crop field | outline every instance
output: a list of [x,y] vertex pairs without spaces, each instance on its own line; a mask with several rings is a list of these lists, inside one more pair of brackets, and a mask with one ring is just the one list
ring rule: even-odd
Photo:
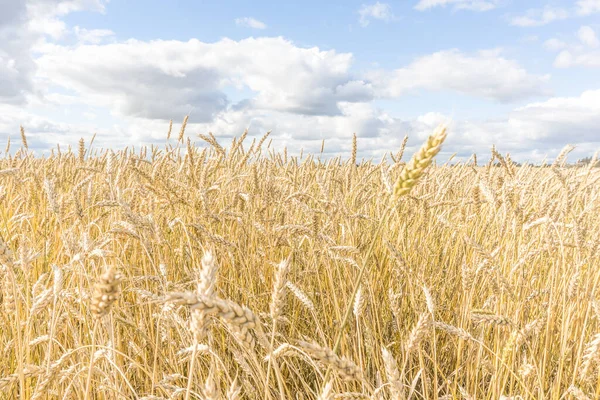
[[435,158],[453,133],[440,126],[411,158],[403,157],[404,146],[385,160],[356,160],[360,141],[354,137],[351,157],[324,158],[321,154],[294,156],[272,150],[268,134],[251,142],[245,133],[226,145],[210,134],[191,141],[185,137],[185,122],[180,132],[164,146],[113,151],[97,149],[82,140],[78,149],[55,148],[48,156],[33,156],[23,130],[21,143],[0,160],[0,399],[491,399],[600,399],[600,167],[565,165],[569,146],[550,165],[516,165],[497,143],[491,159],[442,164]]

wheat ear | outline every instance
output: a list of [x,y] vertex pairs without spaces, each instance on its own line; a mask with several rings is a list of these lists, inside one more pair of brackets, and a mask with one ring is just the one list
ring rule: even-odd
[[436,131],[429,137],[427,141],[411,159],[401,172],[399,177],[394,185],[393,192],[394,199],[396,198],[407,195],[417,183],[419,179],[423,174],[425,170],[432,162],[434,157],[438,154],[447,135],[447,129],[445,125],[440,125]]
[[336,355],[331,349],[323,347],[315,343],[310,343],[302,341],[298,343],[310,356],[331,367],[345,380],[362,380],[362,373],[358,366],[353,362],[345,358],[342,358]]
[[166,296],[165,301],[184,305],[188,307],[192,310],[199,310],[208,315],[215,315],[226,321],[239,338],[251,347],[254,345],[254,340],[250,333],[250,329],[254,330],[261,345],[268,349],[269,345],[264,334],[260,320],[251,310],[232,301],[188,292],[173,292]]

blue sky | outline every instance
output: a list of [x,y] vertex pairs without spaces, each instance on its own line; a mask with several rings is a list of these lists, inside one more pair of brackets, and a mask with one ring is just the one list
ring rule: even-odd
[[249,127],[251,138],[272,129],[275,147],[288,146],[292,152],[317,151],[323,138],[329,154],[348,153],[353,132],[357,132],[361,157],[378,157],[397,148],[407,133],[412,151],[440,122],[449,122],[451,132],[444,154],[468,158],[473,151],[485,156],[494,143],[501,152],[510,152],[515,159],[537,161],[555,156],[568,142],[578,145],[571,158],[592,155],[600,146],[600,0],[551,1],[547,0],[440,0],[289,2],[255,1],[28,0],[0,0],[0,141],[18,137],[19,124],[26,127],[32,147],[41,152],[58,144],[73,144],[98,132],[96,145],[118,147],[164,142],[170,118],[178,125],[189,112],[188,136],[211,131],[225,142]]

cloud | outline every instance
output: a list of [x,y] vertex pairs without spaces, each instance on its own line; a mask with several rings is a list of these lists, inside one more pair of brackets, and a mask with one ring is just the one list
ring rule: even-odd
[[499,2],[498,0],[420,0],[415,6],[414,8],[419,11],[424,11],[439,6],[444,7],[449,6],[453,6],[453,8],[458,10],[462,9],[476,11],[488,11],[497,7]]
[[547,50],[556,51],[561,50],[567,47],[567,43],[561,40],[555,38],[551,38],[551,39],[546,40],[543,45]]
[[210,122],[222,111],[251,109],[302,115],[327,116],[342,115],[342,103],[366,103],[378,98],[397,98],[420,90],[451,91],[502,102],[508,102],[546,93],[544,86],[547,76],[531,75],[515,61],[504,58],[498,50],[467,54],[455,49],[443,51],[418,58],[407,66],[394,70],[377,70],[358,74],[351,71],[353,54],[315,48],[301,48],[282,38],[262,37],[237,41],[225,39],[212,43],[205,43],[195,39],[186,42],[161,40],[149,41],[129,40],[125,42],[98,45],[78,44],[71,46],[49,45],[43,48],[44,54],[37,60],[39,82],[58,85],[78,95],[91,106],[107,107],[116,115],[153,119],[179,118],[191,112],[197,122]]
[[54,147],[59,143],[64,150],[67,145],[76,146],[78,141],[81,137],[88,139],[96,132],[98,132],[98,139],[106,144],[112,143],[116,146],[124,146],[130,144],[126,137],[118,136],[113,131],[99,130],[97,126],[91,124],[67,123],[39,115],[35,112],[25,110],[23,107],[6,104],[0,104],[0,140],[3,145],[0,150],[4,152],[4,145],[10,136],[12,149],[19,147],[21,142],[19,128],[22,124],[25,129],[29,149],[39,154],[44,151]]
[[101,0],[33,0],[23,1],[0,0],[0,103],[11,104],[24,104],[28,96],[36,91],[32,81],[36,71],[36,64],[32,56],[32,50],[46,35],[55,38],[59,38],[67,32],[65,24],[59,18],[71,12],[84,10],[103,11],[105,2]]
[[[493,119],[471,120],[455,120],[450,123],[448,138],[443,148],[447,155],[456,152],[465,159],[472,152],[488,155],[491,145],[495,144],[501,153],[510,152],[516,161],[541,161],[546,155],[554,156],[568,143],[580,143],[573,156],[580,158],[592,155],[596,150],[600,150],[600,136],[597,131],[600,124],[600,90],[591,90],[574,97],[553,97],[541,102],[531,103],[525,106],[516,108],[505,115]],[[428,135],[440,122],[448,121],[448,116],[437,113],[429,113],[404,122],[404,127],[409,135]]]
[[554,62],[554,66],[558,68],[567,68],[575,66],[581,66],[585,67],[596,68],[600,67],[600,52],[596,51],[592,52],[581,52],[575,53],[569,50],[564,50],[558,54]]
[[585,16],[600,12],[600,0],[578,0],[576,4],[577,14]]
[[250,17],[246,17],[242,18],[236,18],[235,21],[236,25],[244,27],[263,30],[267,28],[266,24],[254,18]]
[[508,121],[511,126],[523,133],[527,131],[526,138],[535,141],[535,145],[539,148],[547,147],[573,139],[572,133],[576,133],[578,142],[592,142],[600,146],[600,138],[597,127],[600,126],[600,90],[591,90],[583,92],[579,97],[554,97],[542,102],[533,103],[517,109],[512,112]]
[[527,43],[533,43],[538,42],[540,38],[539,37],[538,35],[527,35],[519,39],[520,42]]
[[4,1],[0,4],[0,103],[20,104],[24,102],[26,93],[33,89],[31,80],[35,69],[35,65],[29,51],[35,39],[24,27],[27,21],[27,11],[26,4],[22,2]]
[[364,27],[368,26],[371,19],[375,19],[379,20],[388,21],[392,20],[394,16],[392,12],[390,4],[377,2],[369,5],[363,4],[358,12],[360,16],[359,21],[360,25]]
[[[301,148],[306,152],[319,153],[321,142],[325,138],[326,155],[350,154],[352,133],[356,132],[359,140],[359,156],[379,159],[384,153],[398,149],[405,134],[410,136],[408,155],[414,151],[441,122],[449,122],[449,136],[444,146],[444,158],[453,153],[465,159],[474,152],[486,156],[494,143],[502,153],[510,152],[517,161],[539,161],[546,155],[553,156],[565,145],[572,142],[576,131],[576,142],[587,144],[578,148],[574,154],[578,157],[588,156],[600,148],[600,139],[597,128],[600,124],[600,90],[592,90],[573,97],[555,97],[516,108],[504,115],[489,119],[459,120],[452,119],[447,115],[431,112],[409,118],[397,118],[369,103],[342,103],[341,114],[333,116],[312,116],[246,109],[237,111],[225,110],[219,113],[213,121],[196,124],[192,118],[190,131],[201,133],[213,132],[222,143],[234,136],[238,136],[249,126],[250,137],[260,137],[267,131],[272,130],[273,145],[277,150],[286,145],[292,153],[298,154]],[[141,120],[131,124],[131,140],[143,140],[148,137],[148,132],[155,132],[154,141],[164,137],[168,124]]]
[[560,51],[556,57],[553,64],[557,68],[567,68],[575,66],[579,66],[593,68],[600,67],[600,41],[595,31],[590,26],[583,26],[577,31],[576,36],[579,42],[567,43],[555,39],[551,39],[553,45],[547,47],[549,50]]
[[569,18],[576,16],[586,16],[600,12],[600,0],[578,0],[573,8],[569,10],[563,8],[547,6],[542,9],[530,9],[523,15],[512,17],[510,20],[511,25],[526,27],[533,27],[545,25],[552,22]]
[[376,94],[385,97],[397,97],[418,89],[437,90],[450,90],[469,95],[486,98],[502,102],[506,102],[546,93],[543,85],[549,77],[543,76],[531,75],[515,61],[503,58],[498,50],[482,51],[472,55],[468,55],[456,49],[437,52],[436,53],[418,58],[407,66],[391,72],[381,71],[369,74],[375,88]]
[[585,45],[589,47],[599,47],[600,42],[595,32],[591,27],[587,26],[582,26],[578,32],[578,37],[581,42]]
[[9,55],[4,51],[0,51],[0,102],[11,104],[20,104],[24,103],[26,94],[34,89],[31,80],[35,66],[30,58],[28,58],[26,53],[15,52]]
[[299,48],[290,41],[280,38],[250,38],[238,41],[223,39],[214,43],[204,43],[194,39],[186,42],[159,40],[149,42],[136,40],[102,45],[47,46],[43,55],[38,60],[40,78],[74,91],[93,104],[108,107],[120,115],[165,119],[186,114],[192,110],[199,121],[210,121],[214,115],[233,104],[225,93],[238,90],[251,91],[252,97],[240,102],[235,106],[312,115],[333,115],[341,113],[337,102],[371,101],[374,93],[369,83],[353,76],[350,72],[352,54],[320,50],[316,48]]
[[[597,128],[600,124],[600,90],[592,90],[573,97],[555,97],[516,108],[504,115],[491,119],[469,120],[453,120],[447,115],[431,112],[409,118],[397,118],[369,103],[341,103],[341,114],[333,116],[312,116],[283,113],[278,111],[266,112],[250,109],[221,111],[212,122],[196,123],[192,117],[188,132],[206,133],[210,131],[224,144],[233,136],[238,136],[249,126],[250,137],[260,137],[267,131],[272,130],[273,146],[277,149],[287,146],[291,153],[298,154],[301,149],[314,154],[320,151],[321,140],[325,139],[326,156],[341,154],[347,155],[351,152],[352,133],[357,132],[359,156],[379,159],[384,153],[398,150],[405,134],[409,135],[408,156],[418,148],[440,123],[449,121],[449,135],[444,147],[441,162],[450,154],[457,153],[459,158],[466,159],[474,152],[486,156],[494,143],[502,153],[510,152],[517,161],[541,161],[546,155],[555,156],[563,146],[574,140],[573,132],[577,132],[576,141],[584,144],[576,149],[574,156],[578,158],[591,155],[595,151],[600,149],[600,139]],[[129,141],[158,141],[164,138],[168,123],[138,119],[132,119],[125,131],[129,132]]]
[[[483,159],[489,156],[489,150],[494,143],[501,153],[510,152],[514,160],[539,162],[547,155],[551,157],[557,154],[563,146],[574,141],[580,144],[572,155],[576,158],[585,157],[600,149],[600,137],[596,128],[600,125],[600,90],[591,90],[574,97],[557,97],[516,108],[504,115],[488,119],[458,120],[437,112],[430,112],[410,118],[398,118],[370,103],[341,102],[339,115],[305,115],[276,111],[267,111],[248,108],[239,110],[227,109],[218,112],[211,121],[201,122],[191,115],[185,134],[199,144],[204,144],[195,134],[213,132],[222,145],[227,145],[233,136],[239,136],[249,126],[249,142],[255,137],[261,137],[267,130],[272,130],[273,148],[280,150],[287,145],[290,154],[299,154],[301,148],[306,153],[320,153],[321,140],[325,139],[325,157],[341,154],[348,156],[351,150],[352,134],[357,132],[359,157],[380,159],[386,152],[398,150],[405,134],[409,135],[407,159],[441,122],[450,122],[449,135],[439,159],[442,163],[450,154],[457,153],[459,159],[467,159],[474,151]],[[0,138],[4,143],[9,133],[14,143],[19,141],[19,123],[25,126],[31,148],[39,152],[60,143],[63,150],[67,144],[75,146],[79,138],[89,139],[96,131],[95,147],[121,148],[132,145],[164,144],[169,122],[130,116],[120,117],[115,124],[104,127],[95,125],[100,119],[78,123],[67,123],[37,116],[16,106],[0,105]]]
[[108,0],[27,0],[27,4],[28,22],[27,26],[30,31],[42,35],[49,36],[54,39],[60,39],[68,33],[67,25],[60,18],[71,13],[86,10],[103,13],[105,10],[105,6]]
[[114,32],[110,30],[106,29],[94,29],[90,30],[83,28],[78,27],[80,26],[75,26],[73,31],[77,39],[80,44],[99,44],[103,42],[106,38],[110,38],[114,36]]
[[531,9],[526,11],[525,15],[512,17],[510,21],[511,25],[526,27],[532,27],[545,25],[554,21],[567,19],[570,15],[569,11],[560,8],[547,7],[543,9]]

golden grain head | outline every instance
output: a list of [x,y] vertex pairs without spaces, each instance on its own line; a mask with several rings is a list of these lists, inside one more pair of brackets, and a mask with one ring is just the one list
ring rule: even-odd
[[405,165],[401,172],[399,177],[396,181],[393,188],[393,198],[397,198],[408,195],[414,186],[415,186],[427,167],[430,166],[434,158],[439,152],[444,141],[447,135],[447,127],[441,124],[437,129],[427,140],[418,151],[414,154],[409,163]]
[[120,291],[120,284],[122,277],[112,265],[101,275],[95,285],[94,285],[90,308],[92,313],[96,318],[100,318],[106,315],[110,310],[112,305],[117,301]]

